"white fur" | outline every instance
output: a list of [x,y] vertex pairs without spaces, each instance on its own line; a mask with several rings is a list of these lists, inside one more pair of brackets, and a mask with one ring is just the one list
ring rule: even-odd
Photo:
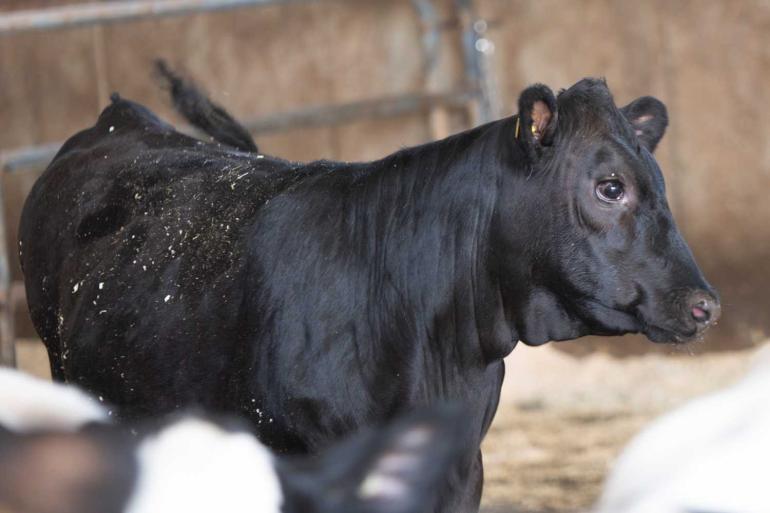
[[695,400],[654,422],[626,447],[610,475],[597,508],[598,513],[622,512],[629,513],[662,513],[692,511],[712,511],[744,513],[767,512],[770,505],[770,486],[766,485],[770,472],[770,366],[766,360],[741,382],[720,392]]
[[153,513],[164,512],[207,513],[222,511],[230,513],[279,513],[283,500],[280,484],[270,452],[249,434],[226,432],[214,424],[195,418],[188,418],[175,423],[142,442],[138,450],[139,474],[137,485],[125,513]]
[[0,367],[0,425],[14,431],[20,432],[45,429],[55,430],[72,431],[89,422],[108,422],[108,413],[105,408],[89,396],[72,385],[59,384],[33,377],[13,369]]

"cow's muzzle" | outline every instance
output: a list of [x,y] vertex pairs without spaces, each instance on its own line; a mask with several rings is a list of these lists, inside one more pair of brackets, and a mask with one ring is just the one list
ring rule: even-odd
[[686,301],[687,307],[687,311],[691,317],[695,325],[696,335],[700,334],[710,326],[716,323],[721,315],[721,307],[719,299],[713,293],[703,290],[697,290],[690,294]]
[[[700,289],[681,291],[674,294],[668,315],[663,314],[663,318],[669,318],[662,322],[654,322],[655,315],[644,315],[644,307],[640,308],[642,311],[640,317],[646,326],[644,330],[645,335],[655,342],[672,343],[683,343],[700,337],[711,326],[716,324],[721,314],[721,305],[717,296],[712,290]],[[668,304],[663,300],[660,305]]]

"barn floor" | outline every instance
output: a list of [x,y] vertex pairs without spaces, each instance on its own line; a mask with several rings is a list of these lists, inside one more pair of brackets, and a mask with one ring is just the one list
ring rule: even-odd
[[[519,346],[507,363],[507,376],[497,417],[484,444],[485,474],[483,513],[558,513],[587,511],[597,497],[607,470],[621,448],[646,422],[690,398],[733,382],[749,368],[757,350],[706,354],[690,354],[680,351],[618,359],[599,352],[579,359],[548,346],[533,348]],[[47,359],[38,341],[25,341],[17,345],[20,367],[39,375],[48,376]]]
[[756,349],[738,352],[695,354],[680,351],[618,359],[599,352],[579,359],[550,347],[528,348],[519,345],[507,362],[507,373],[500,408],[483,447],[486,473],[483,506],[484,513],[557,513],[587,511],[598,497],[605,474],[622,447],[642,427],[653,418],[693,397],[727,385],[739,379],[755,360]]

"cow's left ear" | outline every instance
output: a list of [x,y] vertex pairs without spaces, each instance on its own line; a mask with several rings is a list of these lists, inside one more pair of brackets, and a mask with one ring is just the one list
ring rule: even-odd
[[524,90],[519,97],[518,106],[519,111],[516,121],[514,137],[518,140],[523,141],[528,148],[534,149],[549,145],[553,139],[557,122],[557,105],[555,96],[550,88],[542,84],[535,84]]
[[652,153],[664,134],[668,123],[667,109],[663,103],[654,97],[646,96],[637,99],[620,109],[635,130],[637,136],[642,144]]

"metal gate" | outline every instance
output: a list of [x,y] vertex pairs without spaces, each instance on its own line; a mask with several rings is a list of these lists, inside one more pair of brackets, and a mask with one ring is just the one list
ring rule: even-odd
[[[415,113],[427,113],[430,117],[431,136],[435,139],[449,135],[449,111],[453,109],[467,109],[472,125],[496,119],[499,110],[495,87],[490,74],[487,60],[493,49],[492,43],[484,37],[488,24],[477,16],[472,0],[454,0],[453,5],[462,38],[464,82],[459,89],[435,92],[428,91],[370,99],[346,104],[324,105],[271,115],[245,121],[244,125],[254,134],[274,132],[295,128],[339,124],[360,119],[383,118]],[[0,14],[0,37],[22,32],[81,27],[239,8],[257,8],[261,6],[338,0],[124,0],[95,3],[77,4],[52,8],[13,12]],[[14,320],[16,308],[21,304],[26,305],[22,284],[12,282],[6,231],[3,180],[0,175],[0,364],[14,366],[16,362]],[[425,84],[429,84],[436,67],[438,54],[441,50],[441,21],[432,0],[411,0],[422,30],[422,54]],[[48,164],[62,144],[58,142],[0,152],[0,173],[14,173],[40,169]]]

